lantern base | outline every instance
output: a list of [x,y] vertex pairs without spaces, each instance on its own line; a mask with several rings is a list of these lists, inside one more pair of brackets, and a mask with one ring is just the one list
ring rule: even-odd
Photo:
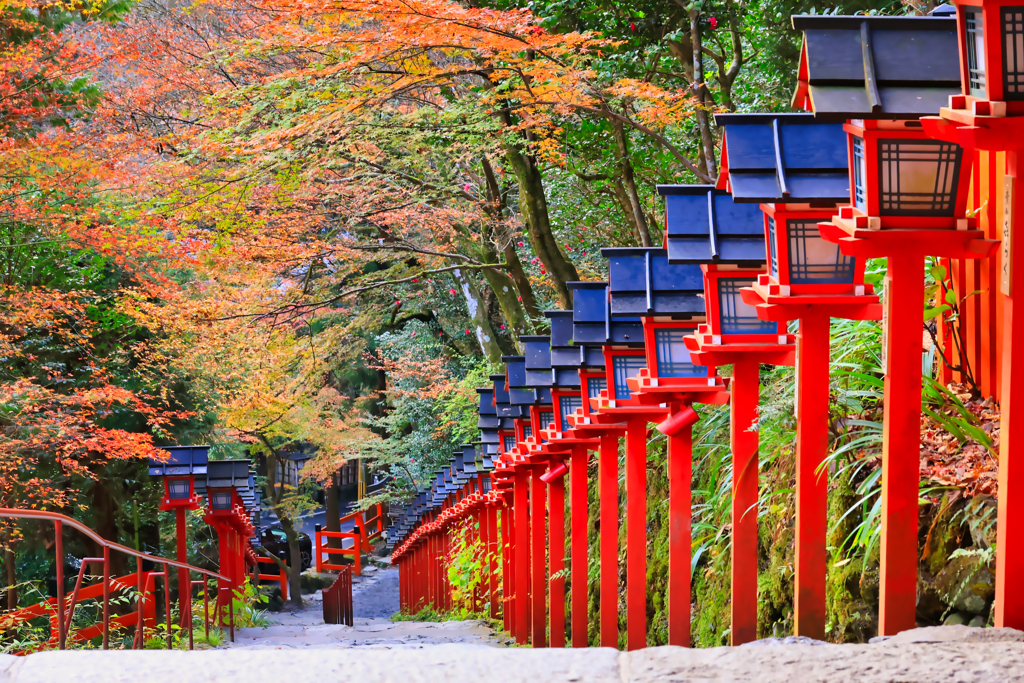
[[958,144],[966,149],[974,149],[986,151],[1007,151],[1024,149],[1024,139],[1021,134],[1024,123],[1024,102],[995,102],[971,96],[955,95],[950,98],[950,106],[941,108],[939,117],[922,117],[921,122],[929,137]]
[[706,331],[706,326],[702,326],[695,335],[683,338],[693,363],[710,367],[717,367],[745,361],[754,361],[759,363],[782,366],[791,366],[795,365],[796,341],[795,335],[791,334],[778,335],[778,343],[722,343],[721,338]]
[[870,218],[858,212],[843,211],[840,216],[834,216],[831,223],[819,223],[819,229],[824,240],[838,245],[845,255],[866,258],[882,258],[894,255],[908,256],[912,255],[978,259],[988,257],[1001,242],[984,238],[986,233],[975,228],[976,218],[960,219],[964,228],[955,230],[916,228],[884,229],[870,228]]
[[782,322],[818,315],[853,320],[880,320],[882,316],[882,308],[877,296],[873,294],[857,295],[804,295],[786,296],[772,295],[769,287],[756,282],[753,287],[741,289],[741,295],[744,302],[755,307],[760,320]]

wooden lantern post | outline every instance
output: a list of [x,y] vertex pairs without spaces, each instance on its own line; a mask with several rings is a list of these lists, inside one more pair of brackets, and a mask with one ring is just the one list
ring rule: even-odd
[[826,619],[827,521],[827,478],[822,468],[828,454],[830,317],[877,321],[882,311],[870,285],[864,283],[864,260],[845,256],[836,245],[821,239],[817,223],[829,220],[850,197],[846,134],[839,123],[816,122],[811,114],[717,114],[716,123],[724,128],[723,163],[717,187],[731,191],[735,202],[759,203],[763,212],[769,271],[740,293],[746,303],[755,307],[759,319],[783,324],[798,319],[797,358],[796,511],[794,584],[795,635],[824,640]]
[[[1024,6],[1005,0],[976,0],[955,2],[961,83],[961,93],[949,97],[949,105],[941,109],[939,117],[922,118],[926,133],[939,140],[956,143],[969,151],[1005,152],[1005,171],[1002,190],[1000,273],[1003,324],[1000,395],[1001,418],[999,463],[996,573],[995,626],[1024,629],[1024,549],[1019,541],[1024,535],[1024,393],[1024,311],[1015,311],[1015,279],[1024,277],[1024,249],[1014,249],[1018,219],[1024,209],[1024,181],[1018,180],[1024,172]],[[1001,200],[997,195],[985,199],[994,206]]]
[[[937,113],[950,94],[959,94],[959,69],[953,20],[944,18],[793,17],[794,27],[806,32],[796,97],[820,119],[847,121],[850,203],[819,228],[823,239],[838,244],[844,255],[860,259],[888,258],[883,323],[885,361],[879,635],[890,635],[915,627],[917,576],[922,328],[923,322],[925,257],[985,258],[998,243],[986,241],[974,218],[965,217],[969,170],[960,145],[927,138],[919,117]],[[863,59],[852,69],[829,37],[840,39],[855,36]],[[828,88],[815,82],[833,69]],[[905,85],[915,80],[931,82],[931,88]]]
[[245,578],[245,549],[254,530],[240,492],[250,487],[250,459],[213,461],[208,463],[205,481],[196,489],[207,497],[207,513],[203,520],[218,531],[220,573],[229,577],[228,592],[218,591],[218,613],[228,606],[228,602],[243,583]]
[[550,388],[538,390],[527,386],[526,358],[522,356],[511,356],[502,358],[506,363],[510,403],[514,406],[521,406],[523,417],[515,420],[516,428],[516,447],[513,452],[515,468],[523,475],[517,474],[517,485],[523,484],[523,493],[528,499],[528,532],[520,528],[521,521],[517,513],[516,524],[516,533],[528,533],[526,541],[529,545],[529,616],[532,647],[547,647],[547,555],[546,551],[547,531],[547,487],[539,478],[547,469],[547,459],[530,457],[530,446],[539,428],[539,424],[534,407],[538,405],[550,405]]
[[[601,415],[625,417],[637,424],[634,434],[646,437],[646,422],[656,422],[667,437],[669,486],[669,645],[690,645],[690,564],[691,560],[690,497],[692,462],[692,429],[698,418],[691,403],[724,404],[728,399],[725,380],[692,363],[683,339],[704,321],[703,280],[700,265],[669,264],[666,250],[650,248],[602,249],[602,254],[609,258],[609,311],[612,321],[625,318],[617,335],[623,342],[642,337],[642,357],[637,354],[638,347],[606,347],[606,372],[615,379],[598,403]],[[627,540],[628,561],[632,561],[634,601],[640,606],[628,608],[636,629],[647,620],[639,593],[646,588],[645,555],[637,549],[646,548],[646,535],[634,519],[633,538]],[[640,453],[634,441],[634,489],[646,483]],[[627,503],[641,507],[643,496],[631,497],[627,489]],[[639,633],[634,640],[635,647],[645,645]],[[637,371],[632,376],[629,370],[630,362]],[[645,512],[637,517],[646,521]]]
[[[583,365],[586,348],[573,344],[573,311],[544,311],[551,323],[550,354],[553,381],[552,392],[554,422],[540,433],[547,442],[544,446],[560,463],[548,471],[544,479],[551,486],[558,486],[565,476],[567,466],[570,482],[570,521],[571,639],[571,647],[586,647],[588,643],[588,538],[587,534],[588,514],[588,475],[589,451],[599,449],[600,440],[579,435],[569,423],[569,416],[583,409],[579,370]],[[556,644],[554,634],[559,624],[554,613],[556,579],[552,578],[552,645]],[[558,541],[552,528],[551,543],[553,556]],[[556,571],[556,563],[552,561],[552,572]]]
[[[188,563],[186,511],[201,508],[201,499],[196,490],[196,476],[206,477],[209,446],[165,447],[170,456],[165,461],[149,460],[149,476],[163,478],[164,495],[159,505],[159,509],[165,511],[175,510],[176,516],[176,539],[177,559],[181,562]],[[191,579],[189,570],[180,568],[178,572],[179,610],[183,624],[188,624],[183,620],[191,618]]]
[[753,284],[765,268],[764,218],[756,205],[734,203],[729,193],[707,186],[668,185],[657,188],[666,199],[666,245],[669,263],[701,263],[707,323],[698,326],[695,334],[684,338],[693,362],[713,368],[732,363],[733,374],[730,386],[731,442],[733,457],[732,542],[732,644],[737,645],[757,639],[757,556],[758,444],[756,425],[758,416],[760,364],[792,365],[795,353],[795,338],[773,322],[759,321],[755,309],[742,300],[740,290]]
[[[611,318],[609,283],[569,283],[574,290],[574,313],[578,304],[587,314],[587,320],[574,321],[574,339],[580,343],[600,345],[605,365],[605,389],[589,400],[591,425],[607,425],[618,433],[624,429],[626,444],[626,528],[627,576],[626,585],[627,649],[635,650],[646,646],[646,425],[648,421],[661,421],[667,413],[667,407],[659,406],[628,405],[630,393],[625,379],[635,376],[646,363],[643,348],[643,331],[639,317]],[[616,466],[618,455],[617,437],[614,442]],[[600,322],[591,322],[590,317],[600,318]],[[602,447],[602,466],[606,458]],[[609,441],[608,450],[614,443]],[[605,495],[602,489],[602,503]]]

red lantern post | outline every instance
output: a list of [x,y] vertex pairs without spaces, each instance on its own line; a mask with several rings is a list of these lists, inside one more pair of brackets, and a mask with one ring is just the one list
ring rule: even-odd
[[755,308],[759,319],[783,324],[799,319],[797,343],[797,397],[795,605],[795,634],[821,640],[826,636],[827,479],[822,469],[828,454],[830,317],[875,321],[882,316],[878,300],[864,280],[864,261],[843,255],[837,246],[820,238],[817,222],[830,219],[849,196],[846,136],[840,124],[815,122],[811,114],[717,114],[716,123],[725,128],[722,169],[717,187],[731,191],[735,201],[759,203],[764,214],[768,272],[760,275],[750,288],[741,289],[742,300]]
[[[819,118],[847,121],[850,200],[830,222],[818,225],[822,236],[851,258],[888,258],[883,320],[885,365],[879,634],[890,635],[915,627],[919,470],[922,336],[925,256],[953,258],[985,258],[994,247],[965,212],[969,177],[959,145],[927,138],[919,117],[936,112],[952,90],[958,92],[959,69],[953,21],[941,18],[793,17],[794,28],[806,31],[796,98]],[[859,48],[862,59],[853,69],[840,46]],[[928,82],[926,89],[907,82]]]
[[732,642],[735,646],[757,638],[757,554],[758,438],[756,430],[760,364],[792,365],[796,339],[780,330],[777,323],[759,320],[753,307],[743,301],[740,290],[752,285],[763,271],[765,260],[763,219],[756,205],[736,204],[726,192],[706,186],[659,186],[659,193],[666,197],[666,243],[669,263],[701,263],[707,323],[698,326],[695,334],[684,338],[693,363],[710,367],[733,364],[733,377],[730,385],[731,441],[733,460],[732,541]]
[[[209,446],[167,447],[169,455],[168,461],[151,460],[149,464],[149,475],[163,477],[164,495],[158,508],[165,511],[175,510],[176,516],[177,560],[187,563],[187,534],[186,511],[199,509],[202,501],[196,491],[195,480],[197,475],[205,477],[207,470],[208,454]],[[179,611],[184,624],[186,618],[191,619],[191,581],[189,569],[178,569]]]

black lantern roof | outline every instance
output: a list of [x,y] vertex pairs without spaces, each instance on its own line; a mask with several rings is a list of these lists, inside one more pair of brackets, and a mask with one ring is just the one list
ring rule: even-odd
[[552,369],[551,337],[547,335],[524,335],[519,338],[524,347],[525,357],[526,386],[537,388],[551,387],[554,383]]
[[551,328],[550,343],[550,359],[555,386],[562,388],[576,388],[580,386],[578,370],[584,363],[584,346],[575,344],[573,337],[573,311],[548,310],[543,313],[549,319]]
[[717,114],[715,122],[725,130],[723,148],[723,178],[727,177],[733,199],[738,202],[848,202],[849,187],[847,137],[841,123],[816,121],[810,113],[785,114]]
[[[643,346],[643,329],[640,317],[634,316],[612,318],[611,312],[609,286],[608,282],[568,282],[567,286],[573,293],[573,334],[574,344],[592,347],[610,345],[620,345]],[[583,354],[583,367],[604,366],[603,356],[598,349],[590,350],[584,349]]]
[[476,388],[479,397],[478,420],[478,428],[483,429],[498,429],[500,422],[500,418],[498,418],[495,406],[493,404],[494,391],[493,387]]
[[250,488],[250,467],[251,461],[247,459],[212,461],[208,463],[206,476],[205,480],[196,481],[196,493],[205,493],[207,489],[218,488],[234,488],[240,491]]
[[511,405],[509,392],[506,386],[506,375],[489,375],[493,383],[495,401],[496,415],[504,421],[505,419],[518,418],[522,416],[522,410],[520,405]]
[[812,110],[816,116],[842,120],[854,118],[911,118],[938,114],[940,108],[948,104],[948,97],[961,93],[959,51],[955,18],[943,16],[916,17],[817,16],[796,15],[792,17],[793,28],[804,33],[798,84],[793,103],[795,108]]
[[527,382],[526,360],[525,356],[503,356],[501,360],[507,364],[508,390],[509,401],[512,406],[524,406],[533,405],[541,401],[541,397],[536,389],[530,387]]
[[207,472],[209,446],[182,446],[161,448],[170,454],[169,458],[165,461],[149,459],[149,476],[201,475]]
[[667,250],[659,248],[642,248],[605,248],[600,251],[609,261],[610,314],[615,318],[626,316],[671,316],[685,318],[704,315],[705,310],[703,295],[703,275],[700,266],[695,264],[669,264]]
[[666,215],[666,249],[669,263],[732,264],[753,268],[762,267],[765,262],[764,219],[758,205],[733,202],[731,194],[708,185],[658,185],[658,193],[665,197]]

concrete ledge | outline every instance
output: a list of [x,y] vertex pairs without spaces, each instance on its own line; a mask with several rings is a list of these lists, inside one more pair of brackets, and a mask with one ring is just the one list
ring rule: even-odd
[[312,679],[410,683],[438,681],[476,683],[491,679],[507,683],[628,683],[710,681],[748,681],[788,683],[855,681],[859,683],[917,682],[1024,683],[1024,632],[1007,629],[979,629],[960,626],[917,629],[876,644],[834,645],[799,639],[770,639],[740,647],[696,650],[663,646],[625,654],[608,648],[543,650],[507,649],[469,645],[441,645],[415,648],[375,646],[348,650],[318,649],[179,651],[80,651],[39,653],[24,658],[0,657],[0,683],[69,683],[102,681],[106,683],[192,683]]

